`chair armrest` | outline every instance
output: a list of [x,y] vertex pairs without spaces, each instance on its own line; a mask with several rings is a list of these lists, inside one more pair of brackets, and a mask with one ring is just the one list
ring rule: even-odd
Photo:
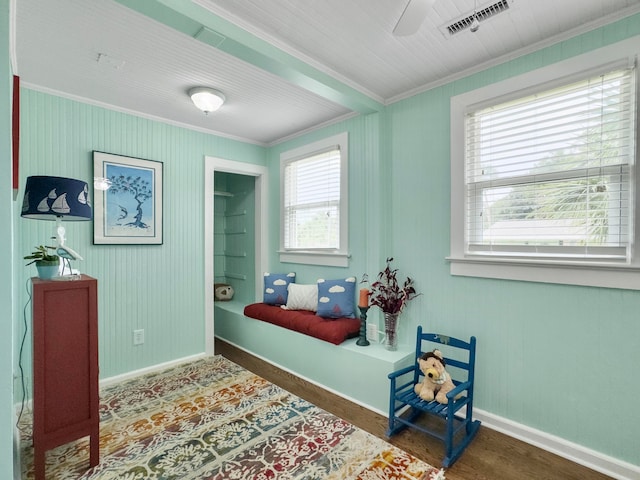
[[468,381],[461,383],[454,388],[453,390],[449,391],[446,395],[447,397],[450,401],[454,399],[454,398],[465,390],[467,390],[471,387],[471,383]]
[[408,373],[415,371],[415,365],[411,365],[396,371],[389,373],[388,376],[389,379],[393,379]]

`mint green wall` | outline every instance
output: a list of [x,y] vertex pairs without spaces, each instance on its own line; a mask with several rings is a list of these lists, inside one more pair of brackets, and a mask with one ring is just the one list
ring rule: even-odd
[[388,108],[392,195],[391,210],[386,211],[393,232],[392,249],[401,270],[412,274],[424,296],[409,308],[402,337],[406,342],[414,326],[421,323],[428,328],[458,336],[476,335],[478,339],[477,406],[482,409],[635,464],[640,466],[640,450],[637,445],[640,417],[635,414],[640,387],[636,380],[640,357],[640,292],[633,291],[456,277],[451,276],[445,258],[449,253],[450,203],[449,108],[451,96],[561,60],[640,33],[640,16],[636,16],[397,103]]
[[[92,181],[92,150],[160,161],[164,163],[164,244],[160,246],[124,246],[92,245],[92,222],[67,222],[67,244],[79,252],[86,260],[74,263],[74,267],[98,279],[99,299],[99,350],[101,379],[204,352],[204,223],[204,155],[257,164],[264,164],[265,154],[262,147],[224,139],[26,89],[22,93],[22,146],[21,185],[27,176],[36,174],[67,176]],[[15,202],[14,207],[17,252],[20,257],[30,251],[32,246],[48,241],[55,223],[19,218],[21,202]],[[17,303],[21,307],[28,300],[23,287],[36,272],[33,266],[26,267],[18,260],[15,277],[21,293]],[[145,344],[138,346],[132,344],[133,329],[145,329]],[[30,347],[23,354],[30,372]]]
[[11,149],[11,117],[12,75],[9,54],[9,0],[0,0],[0,61],[0,177],[2,184],[0,188],[0,249],[5,254],[0,257],[0,319],[2,325],[2,335],[0,335],[0,478],[7,479],[13,478],[13,425],[14,421],[12,377],[13,373],[13,311],[12,280],[13,256],[12,193],[11,180],[12,176]]

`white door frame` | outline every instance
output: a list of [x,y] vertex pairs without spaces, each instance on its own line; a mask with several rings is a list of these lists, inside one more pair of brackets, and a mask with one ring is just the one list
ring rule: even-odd
[[205,156],[204,161],[205,172],[204,179],[204,210],[205,220],[204,231],[205,309],[205,352],[210,355],[214,355],[214,339],[215,335],[214,322],[214,252],[213,248],[214,238],[214,172],[220,172],[240,174],[255,177],[255,279],[256,299],[260,297],[262,290],[261,284],[266,266],[268,233],[267,228],[268,198],[267,193],[268,177],[268,169],[263,166],[234,161],[215,157]]

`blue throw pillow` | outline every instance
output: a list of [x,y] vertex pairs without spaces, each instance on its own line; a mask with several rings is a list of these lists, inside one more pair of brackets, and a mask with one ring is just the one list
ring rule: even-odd
[[339,318],[344,317],[351,318],[355,317],[355,297],[356,277],[350,277],[345,279],[331,280],[320,279],[317,281],[318,287],[318,304],[317,315],[321,317],[330,318]]
[[289,283],[294,283],[296,275],[295,273],[282,274],[264,273],[264,292],[263,303],[271,305],[284,305],[287,303],[288,293],[288,287]]

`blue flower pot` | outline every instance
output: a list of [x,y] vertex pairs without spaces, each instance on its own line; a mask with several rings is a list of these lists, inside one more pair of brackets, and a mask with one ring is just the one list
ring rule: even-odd
[[36,267],[38,272],[38,276],[40,279],[47,280],[52,279],[59,276],[59,263],[53,264],[41,264],[38,262],[36,262]]

